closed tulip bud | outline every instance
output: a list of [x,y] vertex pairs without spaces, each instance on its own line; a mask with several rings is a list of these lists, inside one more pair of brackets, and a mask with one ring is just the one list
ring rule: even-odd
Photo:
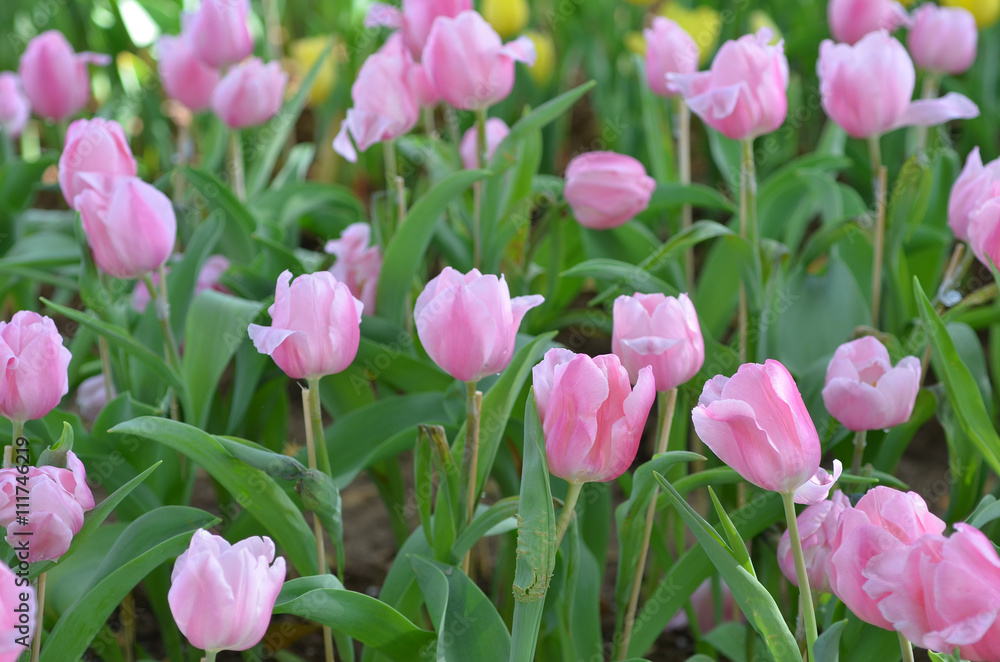
[[367,223],[359,222],[350,225],[343,231],[339,239],[327,241],[325,252],[335,256],[336,260],[329,271],[337,280],[347,285],[352,295],[363,303],[365,314],[374,315],[378,282],[383,262],[381,250],[377,245],[371,245],[371,226]]
[[76,199],[85,235],[98,267],[113,277],[127,279],[137,278],[156,269],[166,261],[173,251],[177,229],[175,213],[170,199],[154,187],[134,177],[120,179],[108,200],[93,190],[86,190]]
[[272,327],[249,324],[248,333],[259,353],[270,355],[277,365],[292,379],[312,379],[341,372],[349,366],[356,356],[360,341],[360,319],[364,304],[352,295],[347,285],[338,281],[329,271],[302,275],[292,280],[291,272],[286,270],[278,278],[274,303],[267,310],[272,319]]
[[247,24],[247,16],[249,12],[249,0],[202,0],[199,8],[196,13],[185,18],[184,31],[190,34],[190,39],[198,58],[211,67],[220,69],[239,62],[252,53],[254,45]]
[[687,294],[682,293],[676,298],[657,293],[651,294],[636,294],[632,296],[620,296],[614,301],[613,320],[612,351],[620,358],[634,384],[642,367],[652,367],[657,391],[664,392],[677,387],[691,379],[701,368],[704,362],[704,344],[697,313]]
[[564,349],[555,348],[548,351],[541,362],[532,369],[536,404],[543,429],[549,470],[552,474],[572,483],[603,482],[615,479],[627,470],[635,458],[642,432],[655,396],[655,386],[651,367],[640,369],[634,390],[630,383],[628,373],[614,354],[593,358]]
[[93,422],[107,404],[107,393],[105,385],[105,378],[102,372],[86,379],[78,386],[76,400],[82,418],[87,421]]
[[454,378],[467,382],[475,382],[489,375],[500,373],[508,366],[513,355],[516,336],[520,324],[526,312],[545,301],[541,295],[510,297],[508,286],[503,276],[483,275],[476,268],[465,274],[446,266],[441,274],[430,281],[418,297],[414,310],[414,319],[420,341],[432,360]]
[[988,266],[991,259],[996,266],[1000,266],[1000,198],[991,198],[984,203],[975,211],[971,214],[968,228],[969,244],[978,260]]
[[697,71],[699,58],[698,46],[690,35],[674,21],[660,16],[653,18],[652,26],[643,31],[646,45],[645,55],[647,83],[655,94],[666,97],[678,94],[679,90],[667,80],[667,73],[690,74]]
[[56,121],[61,121],[79,112],[87,103],[90,97],[90,80],[87,68],[88,64],[108,65],[111,59],[106,55],[91,53],[76,53],[61,32],[51,29],[35,37],[30,41],[20,60],[19,72],[24,90],[34,112],[40,116]]
[[693,38],[699,49],[699,64],[703,65],[708,62],[717,45],[722,26],[722,16],[717,10],[704,5],[689,9],[677,2],[666,2],[659,14],[675,22]]
[[17,662],[34,636],[37,621],[37,606],[34,587],[19,577],[5,564],[0,564],[0,662]]
[[[289,50],[296,75],[301,81],[309,74],[329,45],[331,38],[327,36],[319,36],[299,39],[290,43]],[[335,87],[337,74],[335,51],[331,50],[320,65],[308,97],[307,104],[312,107],[318,106],[328,99]]]
[[981,159],[979,148],[975,147],[969,154],[964,167],[951,188],[948,206],[948,222],[956,237],[963,241],[969,241],[968,228],[971,215],[989,199],[1000,197],[1000,158],[994,160],[984,166]]
[[864,590],[866,568],[872,558],[885,551],[909,545],[925,534],[941,534],[945,528],[945,523],[929,512],[923,499],[914,492],[904,492],[883,486],[876,486],[862,497],[854,508],[847,508],[842,515],[827,563],[827,574],[832,592],[860,619],[884,629],[894,629],[892,625],[881,613],[876,602]]
[[637,159],[627,155],[610,152],[588,152],[573,159],[567,166],[565,175],[566,181],[563,194],[577,221],[583,226],[594,229],[608,229],[621,226],[637,214],[646,209],[657,182],[647,175],[645,168]]
[[31,113],[30,103],[25,95],[18,75],[12,72],[1,72],[0,77],[0,131],[12,138],[19,136],[27,122]]
[[949,7],[961,7],[972,13],[976,21],[977,25],[980,29],[988,28],[994,25],[1000,17],[1000,0],[942,0],[941,5]]
[[[498,146],[510,132],[508,125],[500,118],[489,118],[486,123],[486,160],[482,167],[488,167]],[[467,169],[475,169],[479,167],[478,148],[478,138],[477,127],[473,126],[466,131],[460,143],[460,154],[463,166]]]
[[850,44],[856,44],[867,34],[881,30],[891,32],[902,26],[910,27],[910,19],[902,5],[892,0],[830,0],[827,6],[827,14],[831,33],[835,41]]
[[754,35],[746,35],[735,41],[727,41],[715,56],[709,71],[687,74],[667,74],[668,82],[680,90],[691,110],[707,124],[729,138],[737,140],[750,139],[776,130],[784,121],[787,114],[788,62],[781,43],[770,45],[771,31],[765,28]]
[[[82,528],[85,512],[94,508],[95,504],[91,490],[87,484],[85,467],[72,451],[66,451],[66,469],[53,466],[29,467],[24,474],[17,468],[0,469],[0,525],[6,529],[6,541],[17,549],[17,542],[29,541],[24,557],[19,558],[30,563],[58,559],[68,550],[73,538]],[[27,518],[19,517],[17,512],[25,509],[23,498],[18,499],[18,494],[30,493],[30,511]],[[23,483],[27,475],[27,485]]]
[[266,633],[277,597],[283,585],[286,574],[285,560],[281,557],[275,558],[274,542],[268,537],[250,537],[232,545],[223,538],[199,528],[192,537],[188,549],[177,558],[172,572],[168,600],[171,612],[180,630],[193,646],[208,651],[230,650],[237,651],[247,650],[257,644]]
[[[839,490],[834,492],[831,499],[809,506],[800,513],[797,518],[799,534],[801,539],[805,565],[811,589],[820,593],[831,593],[826,571],[827,560],[832,550],[832,543],[838,529],[840,517],[846,509],[850,508],[850,500]],[[777,550],[778,563],[784,575],[793,585],[799,586],[794,563],[789,532],[786,530],[780,539]]]
[[530,65],[535,62],[536,54],[533,41],[523,36],[505,45],[494,29],[475,11],[466,11],[453,18],[440,17],[435,20],[421,58],[432,83],[443,99],[456,108],[466,110],[482,110],[506,98],[513,88],[516,60]]
[[829,363],[822,395],[827,410],[847,428],[854,431],[884,429],[896,426],[909,420],[920,387],[921,365],[918,357],[906,356],[893,368],[887,349],[878,339],[872,336],[866,336],[840,345]]
[[68,391],[68,366],[72,357],[69,350],[63,346],[62,338],[51,319],[30,311],[18,311],[9,322],[0,322],[0,361],[5,368],[4,373],[0,377],[0,414],[12,421],[21,422],[43,418],[58,405],[61,399]]
[[77,199],[85,190],[93,189],[102,197],[110,196],[117,178],[136,176],[137,165],[121,126],[115,121],[96,118],[89,120],[80,119],[70,124],[67,130],[65,144],[58,163],[58,179],[64,199],[72,209],[79,210]]
[[978,32],[974,17],[967,10],[960,8],[943,8],[928,4],[920,7],[914,14],[913,25],[908,34],[907,43],[911,54],[916,65],[933,72],[945,74],[961,74],[970,68],[976,57]]
[[555,69],[556,57],[556,49],[554,41],[551,35],[536,31],[529,31],[524,34],[531,40],[535,47],[536,57],[534,64],[528,67],[529,74],[537,86],[544,87],[548,85],[552,78]]
[[965,96],[953,92],[937,99],[911,100],[915,83],[915,73],[912,61],[900,42],[883,30],[867,34],[856,45],[836,44],[829,40],[822,42],[817,66],[820,82],[821,103],[826,114],[850,135],[857,138],[877,136],[897,128],[914,125],[927,126],[939,124],[955,119],[966,119],[978,116],[978,107]]
[[179,36],[163,35],[157,43],[158,68],[163,89],[168,97],[178,101],[192,111],[197,112],[207,109],[211,104],[212,95],[221,78],[219,70],[206,64],[197,56],[188,35],[183,33]]
[[824,500],[833,484],[839,477],[841,466],[839,461],[834,461],[834,471],[832,477],[819,467],[821,452],[818,434],[793,378],[782,364],[774,360],[768,360],[763,364],[743,364],[732,378],[719,375],[707,382],[692,415],[695,430],[704,443],[724,462],[735,470],[746,480],[764,489],[781,493],[794,493],[796,502],[812,504]]
[[365,21],[365,27],[383,26],[400,30],[406,46],[414,59],[419,61],[435,20],[439,16],[453,18],[463,12],[474,9],[472,0],[402,0],[402,10],[379,2],[372,3]]
[[480,7],[481,15],[496,31],[503,38],[509,38],[519,34],[527,24],[530,12],[527,0],[483,0]]
[[212,108],[216,115],[231,128],[237,129],[260,125],[271,119],[281,108],[288,77],[286,73],[282,71],[278,62],[271,62],[265,65],[258,58],[252,58],[229,70],[214,91],[211,102]]

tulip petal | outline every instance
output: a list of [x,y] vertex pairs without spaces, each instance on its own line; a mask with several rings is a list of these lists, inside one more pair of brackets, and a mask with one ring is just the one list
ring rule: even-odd
[[979,116],[980,112],[978,106],[966,96],[953,92],[937,99],[924,99],[911,102],[909,106],[891,128],[895,129],[906,126],[931,126],[944,123],[956,119],[971,119]]
[[718,400],[706,406],[697,406],[692,413],[692,420],[699,437],[724,463],[737,470],[743,478],[764,489],[782,491],[796,487],[779,484],[771,479],[776,476],[783,477],[784,473],[780,468],[784,465],[781,455],[772,443],[766,432],[758,426],[754,410],[748,403],[741,400]]
[[348,134],[348,123],[346,119],[342,123],[337,135],[333,142],[333,149],[351,163],[357,163],[357,152]]
[[597,436],[599,410],[610,394],[608,380],[593,360],[583,355],[577,355],[567,363],[556,366],[553,375],[553,386],[543,422],[543,428],[550,471],[555,475],[570,481],[583,482],[586,476],[600,471],[600,458],[590,458]]
[[403,16],[398,8],[379,2],[374,2],[369,6],[369,10],[364,20],[364,26],[367,28],[380,27],[387,27],[393,29],[399,29],[403,28]]
[[824,468],[819,468],[812,478],[795,490],[793,500],[797,503],[811,505],[820,503],[826,499],[830,491],[841,475],[843,468],[841,461],[835,459],[833,463],[833,474],[828,473]]
[[660,355],[681,342],[680,339],[649,336],[631,339],[623,339],[621,344],[641,355]]
[[529,66],[533,66],[537,58],[537,51],[533,41],[528,36],[522,36],[504,45],[500,50],[500,54],[505,55],[516,61],[522,62]]

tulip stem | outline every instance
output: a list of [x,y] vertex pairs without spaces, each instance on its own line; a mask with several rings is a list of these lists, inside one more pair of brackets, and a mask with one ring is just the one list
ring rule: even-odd
[[866,430],[855,431],[854,444],[854,449],[851,468],[851,475],[858,476],[862,464],[865,446],[866,446]]
[[16,421],[12,421],[13,434],[12,435],[12,447],[17,445],[17,439],[23,435],[24,426],[24,422],[15,420]]
[[[742,140],[741,179],[740,216],[740,232],[741,236],[750,240],[751,248],[755,257],[759,252],[759,241],[757,223],[757,198],[755,167],[753,147],[753,138]],[[749,349],[749,313],[746,286],[741,279],[739,303],[739,350],[741,363],[745,363],[748,359]]]
[[561,542],[567,529],[570,521],[575,511],[575,507],[584,483],[579,483],[571,482],[558,520],[556,526],[556,537],[555,542],[557,549]]
[[914,662],[914,656],[911,642],[900,632],[897,633],[899,639],[902,656],[902,662]]
[[[172,329],[170,318],[170,307],[167,292],[165,268],[161,264],[158,270],[158,286],[153,281],[149,273],[144,274],[142,278],[154,303],[157,317],[161,327],[167,364],[173,371],[179,371],[181,366],[178,348]],[[171,420],[180,420],[179,411],[176,393],[171,395]]]
[[874,328],[879,328],[879,317],[881,293],[886,211],[887,181],[887,168],[882,165],[879,136],[869,136],[869,148],[872,170],[875,176],[874,181],[875,202],[876,210],[872,280],[872,324]]
[[396,150],[394,140],[389,140],[384,143],[384,157],[387,180],[394,199],[396,212],[396,230],[401,225],[405,216],[406,209],[404,179],[398,174]]
[[[467,522],[472,523],[478,500],[477,496],[478,490],[478,462],[482,393],[477,390],[475,381],[466,382],[467,400],[466,433],[462,459],[464,472],[467,482],[467,489],[465,497],[467,509]],[[467,575],[470,567],[471,549],[463,556],[462,569]]]
[[308,384],[310,411],[310,420],[312,433],[315,445],[315,451],[317,459],[317,468],[328,476],[332,475],[327,446],[325,442],[325,433],[322,423],[322,417],[319,378],[314,377],[307,380]]
[[233,129],[230,134],[230,173],[232,177],[232,189],[237,198],[241,203],[245,203],[247,199],[246,190],[244,166],[244,160],[241,134],[238,129]]
[[801,608],[806,629],[808,658],[812,662],[814,661],[814,648],[818,635],[814,604],[805,565],[794,502],[794,496],[793,492],[781,493],[784,507],[801,599]]
[[113,399],[114,394],[112,372],[110,362],[110,350],[106,339],[102,334],[98,338],[98,347],[100,360],[104,382],[104,390],[107,404]]
[[215,662],[218,651],[212,650],[207,650],[204,657],[202,658],[202,662]]
[[436,131],[434,111],[434,107],[427,106],[422,109],[422,118],[426,135],[429,137],[433,137]]
[[43,572],[38,576],[36,590],[38,605],[36,620],[36,627],[31,649],[31,662],[37,662],[39,658],[43,628],[45,600],[47,573]]
[[[687,104],[681,96],[675,97],[676,111],[678,166],[679,180],[682,185],[689,185],[691,181],[690,114],[690,110]],[[686,248],[684,261],[686,282],[689,291],[694,289],[694,258],[693,247]],[[686,230],[691,227],[693,220],[692,208],[690,204],[685,204],[682,208],[682,230]]]
[[[937,97],[940,79],[937,74],[931,73],[927,73],[923,79],[921,99],[932,99]],[[919,126],[915,128],[917,132],[916,143],[916,148],[918,153],[923,153],[926,148],[929,126]]]
[[[638,561],[633,578],[628,605],[624,621],[622,636],[614,660],[622,660],[626,658],[635,620],[639,595],[648,554],[648,550],[655,518],[659,487],[654,483],[651,499],[646,512],[644,534]],[[667,449],[677,400],[678,389],[676,387],[668,391],[659,393],[660,431],[654,456],[664,453]],[[683,552],[678,546],[678,556]]]
[[[481,228],[481,214],[483,190],[482,180],[478,180],[473,184],[474,190],[473,242],[474,246],[474,265],[477,269],[481,264],[482,251]],[[487,115],[486,109],[475,110],[476,116],[477,140],[477,164],[482,170],[487,167],[486,127]]]

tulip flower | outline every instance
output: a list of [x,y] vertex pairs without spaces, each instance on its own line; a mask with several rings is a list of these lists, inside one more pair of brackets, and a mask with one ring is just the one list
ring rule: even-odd
[[37,606],[34,586],[20,578],[6,564],[0,564],[0,662],[17,662],[31,642],[37,623]]
[[254,45],[247,24],[247,16],[249,12],[249,0],[202,0],[200,7],[193,15],[186,17],[184,31],[190,34],[190,39],[198,58],[211,67],[219,69],[238,63],[252,53]]
[[668,2],[663,4],[660,14],[676,23],[693,38],[699,49],[699,64],[703,65],[708,62],[710,57],[715,50],[721,31],[723,21],[720,12],[711,7],[703,5],[690,9],[676,2]]
[[[205,290],[213,290],[224,293],[230,293],[230,290],[219,282],[219,277],[229,269],[230,261],[224,255],[213,255],[206,259],[198,275],[193,293],[195,297]],[[141,313],[145,311],[151,298],[150,293],[144,281],[139,280],[132,292],[132,305],[134,309]],[[159,282],[159,273],[154,271],[151,275],[151,280],[155,287]],[[170,269],[166,267],[164,272],[169,273]]]
[[14,422],[16,427],[26,421],[42,418],[58,405],[61,399],[68,391],[68,366],[72,357],[69,350],[63,346],[63,341],[52,319],[30,311],[20,311],[15,313],[10,322],[0,322],[0,360],[5,368],[0,378],[0,414]]
[[230,69],[215,89],[212,96],[211,105],[214,113],[231,128],[238,129],[263,124],[276,115],[281,108],[288,77],[286,73],[282,71],[278,62],[271,62],[265,65],[258,58],[253,58]]
[[876,486],[862,497],[854,508],[847,508],[841,516],[839,527],[832,544],[827,566],[827,574],[831,590],[858,618],[882,628],[892,630],[893,626],[881,613],[876,602],[864,590],[866,568],[870,560],[878,554],[893,548],[909,545],[925,534],[941,534],[945,528],[945,523],[929,512],[923,499],[914,492],[904,492],[883,486]]
[[[850,505],[850,500],[839,490],[834,492],[831,499],[809,506],[798,515],[797,519],[810,586],[822,593],[831,593],[826,571],[827,560],[832,550],[831,546],[837,532],[841,515]],[[787,529],[780,539],[777,550],[778,563],[785,577],[793,584],[798,586],[791,546],[789,531]]]
[[528,71],[535,84],[540,87],[545,87],[551,80],[554,72],[556,60],[556,49],[554,41],[551,35],[536,31],[529,31],[524,34],[531,40],[535,48],[536,56],[535,63],[528,67]]
[[783,122],[787,114],[788,65],[781,43],[770,45],[771,31],[765,28],[754,35],[746,35],[735,41],[725,42],[715,57],[709,71],[687,74],[667,73],[668,84],[681,92],[691,110],[707,124],[732,139],[739,140],[749,139],[776,130]]
[[658,16],[653,19],[652,26],[643,31],[646,45],[645,57],[647,81],[652,91],[657,95],[667,97],[677,95],[679,91],[674,84],[668,82],[667,73],[691,74],[697,71],[699,58],[698,46],[690,35],[675,22],[667,18]]
[[432,107],[440,103],[440,96],[430,80],[424,65],[414,59],[406,48],[400,32],[394,32],[377,53],[382,56],[387,56],[399,59],[400,74],[413,97],[418,108]]
[[12,72],[0,72],[0,131],[12,138],[19,136],[28,120],[31,112],[30,103],[24,93],[19,76]]
[[838,44],[826,39],[821,45],[817,69],[820,80],[821,103],[826,113],[851,136],[858,138],[874,137],[903,126],[930,126],[956,119],[966,119],[978,116],[978,107],[965,96],[953,92],[937,99],[911,100],[915,83],[914,66],[904,47],[883,29],[866,35],[856,45]]
[[910,418],[920,386],[921,370],[920,360],[912,355],[904,358],[893,368],[887,349],[875,336],[865,336],[838,346],[827,368],[825,386],[822,392],[824,403],[828,411],[847,428],[853,431],[885,429],[904,423]]
[[[491,162],[496,149],[510,131],[509,127],[501,118],[488,118],[485,128],[486,138],[486,167]],[[477,126],[473,126],[466,131],[460,143],[460,154],[463,166],[467,169],[475,169],[479,167]]]
[[657,392],[665,392],[677,387],[691,379],[701,368],[704,362],[704,344],[697,313],[687,294],[683,293],[676,298],[657,293],[649,294],[637,293],[633,296],[620,295],[614,302],[613,317],[612,351],[620,358],[634,384],[642,367],[652,366]]
[[271,538],[254,536],[231,545],[223,538],[201,529],[194,533],[188,549],[177,558],[172,572],[168,600],[171,612],[180,630],[192,645],[209,652],[210,660],[218,650],[242,651],[251,648],[261,640],[266,632],[276,600],[286,577],[285,560],[281,557],[275,558],[275,547]]
[[84,380],[77,388],[76,402],[82,419],[93,422],[108,403],[105,378],[103,373],[99,373]]
[[990,259],[1000,267],[1000,198],[990,198],[969,216],[968,239],[971,248],[977,259],[985,265],[989,265]]
[[339,282],[329,271],[302,275],[292,280],[291,272],[286,270],[278,278],[274,303],[267,310],[273,321],[271,327],[249,324],[248,333],[259,353],[270,355],[277,365],[291,378],[313,380],[325,375],[339,373],[348,367],[356,356],[360,341],[360,321],[363,303],[354,297],[345,283]]
[[530,65],[535,62],[536,54],[533,42],[525,36],[503,45],[499,34],[475,11],[466,11],[453,18],[440,17],[434,22],[422,55],[422,62],[433,85],[444,100],[458,109],[481,111],[506,98],[513,88],[516,60]]
[[156,188],[134,177],[119,179],[108,200],[92,189],[85,190],[75,201],[80,211],[83,229],[97,266],[110,275],[125,279],[138,278],[156,269],[166,261],[173,251],[177,228],[175,213],[170,199]]
[[657,182],[647,175],[645,168],[637,159],[627,155],[610,152],[588,152],[574,158],[567,166],[565,175],[566,181],[563,194],[577,221],[583,226],[594,229],[608,229],[621,226],[637,214],[646,209]]
[[969,240],[968,228],[971,215],[990,199],[1000,197],[1000,157],[983,166],[978,146],[974,147],[968,156],[964,167],[951,188],[948,206],[948,222],[956,237],[964,242]]
[[87,68],[88,64],[106,65],[110,63],[110,56],[86,52],[77,54],[60,31],[48,30],[31,39],[20,60],[19,71],[25,94],[29,100],[33,111],[40,116],[55,121],[61,121],[79,112],[87,103],[90,97],[90,80]]
[[[330,43],[330,36],[319,36],[297,39],[288,46],[296,77],[302,81],[312,70]],[[335,87],[337,76],[336,54],[332,49],[323,61],[319,68],[308,97],[307,104],[312,107],[318,106],[328,99]]]
[[365,314],[374,315],[378,282],[383,260],[381,251],[377,245],[371,245],[371,227],[368,223],[360,222],[349,225],[342,233],[339,239],[327,241],[324,252],[336,256],[336,261],[329,271],[337,280],[347,285],[352,295],[364,303]]
[[530,12],[527,0],[481,0],[480,11],[483,17],[496,31],[501,38],[509,38],[520,34],[528,22]]
[[935,73],[944,74],[961,74],[968,70],[976,58],[978,33],[974,17],[966,9],[941,7],[929,4],[916,9],[912,26],[907,37],[908,48],[916,65]]
[[[21,559],[31,563],[48,560],[57,560],[68,550],[73,538],[82,528],[85,512],[94,508],[95,504],[92,492],[87,484],[85,467],[72,451],[66,451],[66,468],[52,466],[28,467],[26,475],[17,468],[0,468],[0,525],[6,529],[6,541],[17,550],[20,542],[28,541],[26,558]],[[26,492],[31,495],[28,516],[23,517],[23,511],[26,507],[23,499],[17,499]]]
[[551,473],[573,484],[610,481],[624,473],[634,460],[645,423],[655,397],[654,378],[650,367],[641,368],[633,390],[626,370],[616,355],[611,354],[593,357],[554,347],[546,353],[542,361],[532,369],[536,403],[544,434],[548,466]]
[[136,176],[137,165],[121,126],[116,121],[96,118],[89,120],[78,120],[70,124],[67,130],[65,144],[58,163],[58,179],[65,202],[74,210],[79,210],[77,199],[85,190],[92,189],[102,197],[110,196],[117,178]]
[[976,21],[977,25],[980,29],[988,28],[995,24],[1000,16],[1000,0],[942,0],[941,5],[949,7],[961,7],[972,13]]
[[365,21],[365,27],[384,26],[400,30],[406,46],[415,60],[420,60],[435,19],[440,16],[451,18],[458,16],[461,12],[473,10],[472,0],[403,0],[401,11],[395,7],[378,2],[372,3]]
[[892,32],[902,26],[910,27],[910,19],[902,5],[892,0],[830,0],[827,6],[828,21],[834,41],[850,44],[855,44],[868,34],[881,30]]
[[163,88],[168,97],[177,100],[193,112],[203,111],[210,107],[213,93],[221,78],[219,70],[206,64],[197,55],[188,35],[183,33],[179,36],[163,35],[157,43],[158,69]]
[[451,376],[465,382],[476,382],[489,375],[499,373],[507,367],[513,355],[517,330],[526,312],[545,301],[541,295],[510,297],[508,286],[503,276],[484,275],[476,268],[464,275],[451,267],[446,267],[439,275],[430,281],[418,297],[414,310],[414,319],[420,341],[432,360]]

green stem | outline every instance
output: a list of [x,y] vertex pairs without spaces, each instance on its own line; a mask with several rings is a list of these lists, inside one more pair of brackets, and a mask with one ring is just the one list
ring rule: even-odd
[[[472,523],[478,499],[478,462],[482,393],[477,390],[475,381],[466,382],[467,402],[465,443],[462,456],[463,474],[466,485],[465,500],[467,522]],[[467,574],[470,566],[471,549],[463,557],[462,568]]]
[[36,615],[36,628],[31,648],[31,662],[38,662],[40,653],[43,625],[46,587],[47,573],[43,571],[37,579],[36,596],[38,602]]
[[863,459],[864,449],[866,445],[866,430],[855,431],[854,444],[854,449],[851,468],[851,474],[857,476],[859,473]]
[[577,501],[584,483],[569,483],[569,488],[558,520],[556,526],[556,540],[555,542],[557,549],[560,544],[568,527],[576,506]]
[[0,143],[2,143],[3,153],[3,163],[11,163],[16,157],[12,137],[5,131],[0,131]]
[[[755,168],[752,139],[747,139],[742,142],[741,175],[740,218],[740,232],[741,236],[750,240],[751,248],[755,256],[759,253],[759,241],[757,225],[757,199]],[[749,356],[749,310],[745,285],[741,281],[739,304],[739,350],[741,363],[745,363]]]
[[401,225],[404,219],[406,210],[404,181],[402,177],[398,174],[396,149],[394,140],[389,140],[384,143],[384,156],[386,173],[388,186],[395,203],[396,217],[396,230]]
[[[483,190],[482,180],[477,180],[474,184],[474,201],[473,232],[474,266],[478,268],[481,264],[482,251],[481,226],[481,214]],[[477,161],[480,168],[487,167],[486,158],[486,109],[478,109],[476,113],[477,139]]]
[[212,650],[206,650],[205,653],[205,657],[203,658],[203,662],[215,662],[218,651]]
[[110,403],[114,396],[112,373],[110,361],[110,350],[105,336],[102,335],[98,337],[98,346],[101,365],[104,382],[104,389],[106,398],[106,402]]
[[17,439],[23,435],[24,427],[24,422],[15,420],[12,423],[13,430],[12,439],[12,444],[16,447]]
[[[154,303],[157,317],[161,327],[164,342],[165,356],[168,364],[174,371],[179,371],[181,365],[178,347],[172,329],[170,318],[170,307],[167,292],[165,269],[162,264],[158,271],[158,286],[154,284],[150,274],[143,274],[143,279]],[[171,398],[171,419],[180,421],[179,410],[175,393]]]
[[[938,93],[940,79],[938,75],[933,73],[927,73],[923,79],[921,99],[932,99],[937,97]],[[925,126],[917,126],[917,131],[916,146],[918,153],[923,152],[926,147],[929,127]]]
[[879,328],[879,317],[881,293],[885,227],[886,218],[887,174],[886,166],[882,165],[879,136],[869,136],[869,148],[872,170],[874,177],[874,188],[876,211],[876,216],[872,278],[872,324],[874,328]]
[[232,129],[230,136],[230,169],[232,177],[232,189],[237,198],[241,203],[245,203],[247,199],[245,178],[243,148],[240,131],[237,129]]
[[424,107],[422,110],[422,118],[425,132],[427,136],[433,136],[436,130],[434,112],[434,107]]
[[814,662],[814,648],[818,635],[813,599],[806,570],[794,503],[794,496],[792,492],[781,494],[786,517],[801,599],[801,607],[805,623],[806,631],[808,657],[810,661]]
[[898,632],[897,633],[899,640],[902,656],[902,662],[914,662],[914,656],[911,643],[902,633]]
[[331,475],[331,470],[327,446],[325,442],[325,433],[323,429],[319,383],[319,377],[312,377],[307,380],[311,396],[309,400],[310,406],[310,419],[312,431],[316,448],[317,468],[326,475]]

